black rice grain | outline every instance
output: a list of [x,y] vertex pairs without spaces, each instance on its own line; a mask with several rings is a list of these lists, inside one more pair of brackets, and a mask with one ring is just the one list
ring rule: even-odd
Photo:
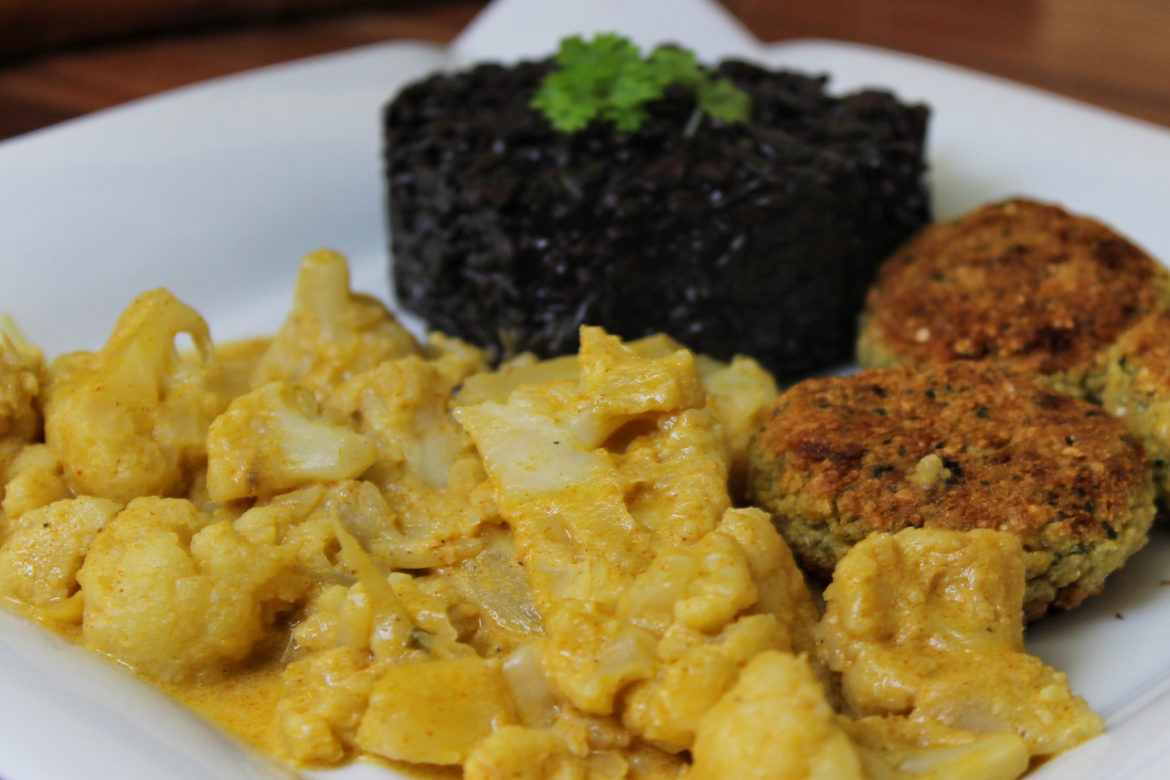
[[728,61],[716,69],[752,95],[752,122],[737,126],[706,119],[689,138],[682,132],[695,107],[688,93],[673,90],[650,106],[650,117],[637,132],[622,133],[599,121],[573,136],[555,131],[528,103],[550,63],[529,61],[513,67],[483,65],[458,73],[434,76],[406,88],[387,107],[384,114],[393,282],[400,304],[435,328],[487,347],[499,358],[527,350],[545,356],[575,351],[579,324],[597,324],[628,339],[663,331],[698,351],[724,360],[737,353],[750,354],[785,381],[847,361],[852,355],[857,315],[876,264],[931,217],[923,157],[929,110],[874,90],[834,98],[825,92],[826,79]]

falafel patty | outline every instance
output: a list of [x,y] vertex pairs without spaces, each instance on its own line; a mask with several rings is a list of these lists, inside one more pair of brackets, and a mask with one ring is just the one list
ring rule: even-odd
[[1170,509],[1170,312],[1162,311],[1148,315],[1127,332],[1110,348],[1105,357],[1089,376],[1089,393],[1099,400],[1106,409],[1120,419],[1143,446],[1154,473],[1160,504],[1165,509]]
[[807,380],[791,387],[774,402],[750,446],[749,489],[755,502],[771,511],[778,528],[805,568],[826,578],[850,547],[871,533],[921,527],[961,530],[984,528],[1015,532],[1024,545],[1027,581],[1024,610],[1028,620],[1042,616],[1049,608],[1068,609],[1101,590],[1106,576],[1144,545],[1155,514],[1153,479],[1141,448],[1119,421],[1094,404],[1057,392],[1036,378],[986,362],[959,361],[928,366],[872,369],[848,376]]
[[1081,396],[1086,374],[1098,354],[1145,314],[1170,306],[1170,273],[1139,247],[1101,222],[1071,214],[1058,206],[1020,199],[981,207],[953,221],[930,225],[895,252],[880,268],[869,291],[860,326],[857,362],[866,367],[971,359],[996,359],[1020,370],[1044,375],[1055,388]]

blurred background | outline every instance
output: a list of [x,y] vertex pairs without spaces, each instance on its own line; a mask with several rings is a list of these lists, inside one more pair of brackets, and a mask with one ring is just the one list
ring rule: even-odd
[[[346,0],[0,0],[0,138],[10,137],[110,106],[182,85],[261,66],[372,43],[402,39],[449,42],[487,3],[482,0],[385,0],[381,2]],[[859,42],[917,54],[1027,83],[1170,127],[1170,2],[1159,0],[814,0],[799,2],[771,0],[718,0],[763,42],[812,37]]]

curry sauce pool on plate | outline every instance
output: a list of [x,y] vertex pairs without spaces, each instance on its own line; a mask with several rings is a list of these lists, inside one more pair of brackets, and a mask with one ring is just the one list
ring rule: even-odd
[[858,344],[858,362],[867,367],[959,360],[995,359],[1017,369],[1045,376],[1056,388],[1081,395],[1085,378],[1097,355],[1144,315],[1170,305],[1170,274],[1133,242],[1096,220],[1072,214],[1057,206],[1021,198],[983,206],[957,219],[929,226],[897,250],[881,267],[867,297]]
[[[752,360],[715,364],[661,338],[626,344],[596,328],[583,328],[579,355],[488,372],[477,350],[437,333],[417,345],[378,302],[349,290],[345,260],[320,251],[304,259],[289,315],[275,336],[229,355],[212,346],[200,315],[162,289],[139,297],[124,313],[103,349],[43,364],[37,350],[0,332],[0,373],[19,385],[1,425],[0,601],[115,660],[292,766],[338,765],[358,756],[459,769],[470,780],[520,776],[618,778],[914,777],[926,769],[955,780],[1018,776],[1031,760],[1068,750],[1103,727],[1059,672],[1022,652],[1023,551],[1016,536],[988,530],[978,575],[949,576],[952,547],[975,551],[964,535],[938,528],[858,546],[842,560],[864,570],[893,544],[900,562],[881,583],[849,576],[836,583],[823,618],[788,547],[764,511],[733,504],[728,481],[776,386]],[[933,670],[912,716],[878,689],[894,668]],[[833,695],[840,661],[860,654],[868,660],[842,681],[849,700]],[[894,593],[920,594],[931,621],[921,622]],[[858,621],[849,606],[836,621],[833,604],[872,603]],[[190,334],[198,354],[180,355],[176,334]],[[79,479],[92,473],[118,473],[120,480]],[[986,686],[983,665],[1002,671]]]
[[871,533],[913,527],[959,529],[991,528],[1013,532],[1023,541],[1026,559],[1025,616],[1034,620],[1050,608],[1069,609],[1100,590],[1106,577],[1144,544],[1155,513],[1153,481],[1140,446],[1129,437],[1123,424],[1095,405],[1057,392],[1036,380],[985,362],[960,361],[924,367],[893,367],[798,383],[776,401],[752,443],[749,481],[756,501],[771,510],[786,541],[806,568],[826,577],[849,548]]

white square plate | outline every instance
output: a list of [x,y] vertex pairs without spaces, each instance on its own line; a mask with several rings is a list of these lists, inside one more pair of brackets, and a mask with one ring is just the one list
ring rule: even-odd
[[[450,48],[401,43],[369,47],[197,85],[0,143],[0,304],[47,353],[100,346],[120,310],[141,290],[164,285],[204,313],[217,340],[273,331],[286,313],[300,255],[324,245],[350,255],[355,286],[388,297],[379,132],[381,107],[400,85],[440,67],[476,60],[546,55],[563,34],[618,30],[647,46],[670,40],[694,47],[706,62],[729,55],[830,75],[833,92],[877,85],[931,105],[930,174],[939,218],[1018,193],[1056,202],[1111,223],[1160,258],[1170,258],[1165,210],[1170,201],[1170,131],[987,76],[891,52],[820,40],[761,46],[718,7],[701,0],[607,0],[569,5],[533,0],[496,0]],[[279,771],[119,671],[8,615],[0,612],[0,777],[16,780],[78,776],[178,778],[280,776]],[[1028,647],[1062,670],[1108,723],[1107,735],[1040,768],[1037,778],[1170,777],[1170,739],[1163,733],[1170,706],[1170,540],[1160,528],[1148,548],[1084,607],[1028,629]],[[323,774],[348,778],[392,776],[371,764]]]

